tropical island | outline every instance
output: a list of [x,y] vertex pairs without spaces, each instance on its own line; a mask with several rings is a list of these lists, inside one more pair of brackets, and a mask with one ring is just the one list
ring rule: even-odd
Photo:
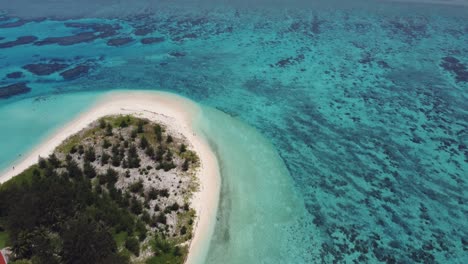
[[[217,165],[213,155],[207,157],[206,145],[202,146],[188,126],[180,125],[182,119],[162,105],[170,103],[174,107],[174,98],[162,100],[162,94],[145,100],[162,109],[145,108],[145,101],[136,94],[132,98],[140,103],[135,104],[115,93],[110,100],[104,101],[60,131],[45,143],[53,143],[54,147],[50,152],[51,144],[41,146],[7,174],[6,181],[0,185],[0,248],[7,248],[11,263],[176,263],[193,262],[203,251],[211,230],[216,209],[219,186],[217,182]],[[112,108],[110,104],[118,105],[119,100],[140,109]],[[48,156],[40,155],[36,163],[30,164],[35,153],[45,154],[49,148]],[[209,196],[216,198],[205,205],[200,201]],[[213,182],[206,182],[208,175]],[[23,172],[19,170],[29,165]],[[98,116],[93,122],[88,121]]]

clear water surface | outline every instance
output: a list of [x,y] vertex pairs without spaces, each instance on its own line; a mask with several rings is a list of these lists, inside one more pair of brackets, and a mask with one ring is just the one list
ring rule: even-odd
[[101,92],[111,89],[146,89],[170,91],[190,98],[205,106],[204,119],[200,123],[220,157],[223,173],[221,204],[215,232],[207,259],[210,263],[468,263],[468,196],[467,192],[468,150],[468,9],[464,6],[368,2],[358,5],[252,8],[218,5],[210,8],[182,7],[164,7],[122,15],[27,18],[16,18],[5,12],[0,18],[0,94],[11,94],[12,90],[25,92],[0,100],[0,168],[4,168],[57,128],[91,104]]

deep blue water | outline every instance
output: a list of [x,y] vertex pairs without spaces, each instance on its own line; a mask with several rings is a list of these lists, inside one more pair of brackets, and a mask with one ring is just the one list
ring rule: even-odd
[[[377,263],[468,263],[468,147],[468,8],[432,5],[377,4],[373,2],[364,7],[279,9],[237,9],[226,6],[208,9],[184,8],[164,8],[155,12],[115,18],[34,19],[26,20],[4,14],[0,20],[0,95],[24,92],[0,100],[0,112],[26,98],[40,98],[42,102],[53,101],[53,94],[114,89],[157,89],[175,92],[234,116],[254,127],[273,143],[289,171],[307,214],[289,231],[299,248],[291,252],[292,263]],[[31,146],[33,139],[7,138],[10,134],[27,133],[19,127],[2,122],[0,136],[0,165],[5,167],[20,153]],[[56,124],[43,124],[40,128],[27,130],[28,137],[39,138]],[[217,244],[229,237],[216,236]],[[71,106],[70,112],[79,111]]]

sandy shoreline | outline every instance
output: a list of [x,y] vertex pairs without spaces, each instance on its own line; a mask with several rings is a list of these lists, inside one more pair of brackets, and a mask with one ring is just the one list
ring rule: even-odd
[[192,200],[192,206],[197,212],[197,219],[193,238],[190,246],[188,258],[186,263],[198,263],[203,260],[207,253],[210,240],[214,230],[220,189],[220,179],[218,162],[216,157],[203,136],[196,134],[193,127],[194,121],[201,113],[201,109],[195,104],[187,99],[169,93],[159,92],[148,92],[121,91],[107,93],[94,105],[89,109],[58,130],[27,154],[19,161],[15,162],[10,168],[0,174],[0,183],[5,182],[37,162],[39,156],[46,157],[52,153],[56,147],[62,143],[65,139],[85,128],[92,122],[103,116],[115,114],[131,114],[165,124],[168,129],[185,137],[200,157],[201,165],[198,174],[200,185],[200,191],[195,194]]

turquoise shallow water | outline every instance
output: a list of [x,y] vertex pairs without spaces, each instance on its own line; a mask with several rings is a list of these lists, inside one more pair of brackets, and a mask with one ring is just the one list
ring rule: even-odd
[[[222,162],[227,175],[223,183],[222,205],[208,258],[210,262],[253,263],[377,263],[464,263],[468,262],[468,205],[467,182],[468,160],[468,103],[468,8],[430,5],[380,4],[370,2],[358,8],[335,6],[294,9],[237,9],[226,6],[207,9],[189,8],[163,8],[152,14],[130,15],[116,19],[98,18],[27,21],[16,27],[4,26],[17,20],[5,17],[0,23],[0,45],[32,34],[38,38],[29,44],[0,48],[0,91],[6,91],[6,86],[26,82],[32,91],[0,100],[0,167],[6,167],[10,162],[91,103],[101,91],[118,88],[137,89],[159,89],[177,93],[236,117],[226,124],[216,121],[208,133],[221,141],[233,140],[217,150],[228,161],[242,160],[236,176],[233,163]],[[37,45],[48,37],[75,36],[82,33],[104,36],[68,45]],[[68,64],[50,74],[38,75],[22,68],[25,64]],[[128,43],[117,46],[106,45],[110,39],[130,36]],[[79,65],[88,70],[76,71],[66,80],[60,74]],[[6,76],[19,70],[24,75],[16,79]],[[262,173],[251,169],[257,162],[266,171]],[[217,121],[216,111],[207,111],[206,115]],[[250,154],[239,157],[228,155],[237,152]],[[151,44],[142,44],[144,38],[153,38]],[[62,93],[72,100],[60,100]],[[71,26],[68,22],[78,22],[81,26]]]
[[97,93],[85,93],[70,94],[48,97],[46,101],[44,98],[30,98],[18,101],[11,104],[0,106],[0,122],[2,125],[1,139],[0,166],[0,171],[6,168],[13,162],[20,159],[26,153],[43,140],[55,130],[70,121],[71,118],[94,103]]
[[[294,189],[292,180],[284,164],[272,144],[253,128],[222,112],[205,106],[203,110],[203,117],[198,124],[198,128],[206,137],[218,156],[222,178],[222,185],[219,210],[215,232],[206,263],[295,263],[302,262],[310,257],[303,244],[313,232],[311,225],[309,231],[301,224],[306,224],[305,218],[307,213]],[[307,233],[298,233],[299,229]]]

